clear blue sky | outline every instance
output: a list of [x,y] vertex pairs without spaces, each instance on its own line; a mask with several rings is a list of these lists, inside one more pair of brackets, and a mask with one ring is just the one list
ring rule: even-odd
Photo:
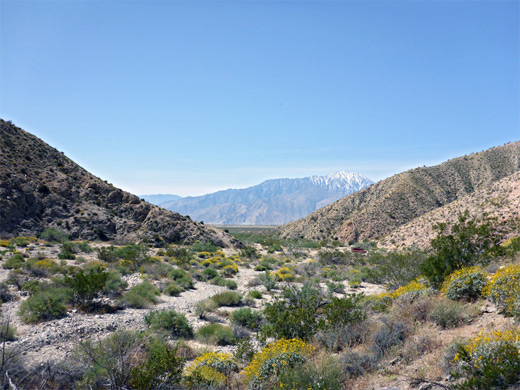
[[454,157],[520,139],[519,1],[306,1],[214,1],[206,2],[154,1],[0,1],[0,116],[17,124],[62,151],[96,175],[136,194],[165,193],[195,195],[232,187],[246,187],[270,178],[326,174],[340,170],[355,171],[377,180],[413,167],[435,164]]

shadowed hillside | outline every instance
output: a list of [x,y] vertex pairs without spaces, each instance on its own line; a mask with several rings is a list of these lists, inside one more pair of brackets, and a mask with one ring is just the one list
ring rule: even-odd
[[0,234],[4,236],[36,235],[48,227],[60,228],[77,239],[127,240],[144,239],[157,242],[164,241],[169,243],[180,242],[191,243],[197,240],[204,241],[214,241],[217,245],[227,246],[232,243],[232,237],[193,221],[189,218],[157,207],[141,200],[136,196],[115,187],[89,173],[58,151],[34,136],[8,122],[0,120]]
[[418,168],[390,177],[321,209],[300,220],[281,227],[280,234],[284,237],[300,237],[310,239],[324,239],[332,236],[342,241],[374,239],[384,236],[397,228],[430,211],[454,201],[465,195],[484,188],[499,180],[520,170],[520,141],[466,156],[449,160],[436,166]]

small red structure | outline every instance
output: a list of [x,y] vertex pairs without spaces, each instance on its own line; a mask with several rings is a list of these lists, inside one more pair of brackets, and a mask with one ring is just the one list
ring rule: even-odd
[[351,249],[352,253],[366,254],[368,252],[362,248],[356,247],[354,247]]

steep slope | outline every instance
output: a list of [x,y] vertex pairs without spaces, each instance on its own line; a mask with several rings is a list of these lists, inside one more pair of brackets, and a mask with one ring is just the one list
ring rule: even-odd
[[5,236],[38,234],[47,227],[57,227],[69,233],[76,239],[105,239],[122,240],[147,239],[152,241],[181,242],[207,241],[211,240],[220,245],[227,246],[234,240],[223,233],[194,222],[188,218],[142,201],[136,196],[116,188],[89,173],[65,156],[39,139],[8,122],[0,120],[0,235]]
[[444,206],[431,211],[396,229],[384,237],[378,242],[378,246],[387,249],[397,249],[405,247],[415,247],[421,249],[428,248],[430,241],[437,235],[432,226],[442,222],[456,223],[459,214],[467,210],[472,218],[480,219],[484,217],[489,218],[496,230],[503,233],[505,239],[520,235],[520,171],[498,181],[485,188],[476,191]]
[[161,206],[180,213],[188,215],[195,220],[216,224],[277,225],[293,221],[306,215],[349,194],[373,184],[370,180],[356,173],[339,172],[328,176],[317,176],[295,179],[280,179],[268,180],[258,185],[243,189],[231,189],[197,197],[188,197],[160,204]]
[[437,166],[416,168],[388,178],[319,210],[300,220],[281,227],[280,234],[284,237],[302,237],[312,239],[336,238],[343,241],[373,239],[379,238],[395,229],[432,210],[452,202],[465,195],[489,185],[520,170],[520,142],[515,142],[478,153],[450,160]]

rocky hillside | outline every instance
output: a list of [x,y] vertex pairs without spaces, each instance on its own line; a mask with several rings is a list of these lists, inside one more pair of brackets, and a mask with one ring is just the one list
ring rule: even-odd
[[389,249],[401,249],[407,247],[415,247],[421,249],[427,248],[430,242],[436,235],[433,226],[439,223],[447,222],[451,224],[456,222],[459,214],[467,210],[472,218],[481,218],[485,216],[494,225],[495,229],[503,234],[505,239],[514,236],[518,236],[520,231],[520,171],[494,183],[490,186],[474,192],[444,206],[436,209],[396,229],[379,241],[377,246]]
[[515,142],[477,153],[449,160],[436,166],[418,168],[390,177],[321,209],[300,220],[281,227],[280,234],[284,237],[298,237],[312,239],[322,239],[333,237],[345,241],[357,241],[377,239],[420,216],[439,207],[446,205],[474,191],[484,189],[495,182],[520,170],[520,142]]
[[313,176],[304,178],[267,180],[258,185],[243,189],[230,189],[202,196],[185,198],[161,203],[160,206],[189,216],[195,220],[215,224],[234,225],[238,224],[255,225],[278,225],[296,220],[303,217],[320,208],[372,184],[372,181],[356,173],[339,172],[326,176]]
[[0,120],[0,234],[5,237],[25,235],[36,235],[48,227],[60,228],[76,239],[128,240],[147,239],[151,241],[180,242],[191,243],[197,240],[204,241],[213,241],[220,246],[229,246],[233,240],[223,233],[204,226],[176,213],[159,208],[92,175],[58,151],[34,136],[8,122]]

